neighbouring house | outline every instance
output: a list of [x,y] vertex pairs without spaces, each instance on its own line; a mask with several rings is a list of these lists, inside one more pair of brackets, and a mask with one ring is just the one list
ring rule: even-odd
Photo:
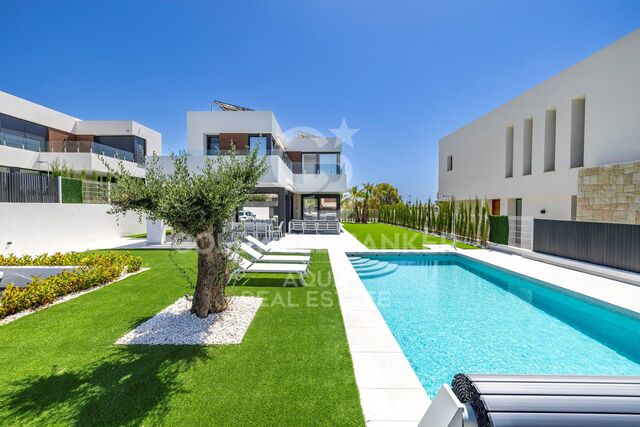
[[[346,191],[347,181],[341,162],[342,143],[340,138],[326,137],[303,132],[285,134],[271,111],[255,111],[217,101],[220,111],[207,111],[187,112],[187,150],[189,167],[194,170],[203,165],[206,158],[228,154],[232,145],[239,154],[259,145],[260,154],[267,156],[268,172],[260,181],[249,201],[239,210],[252,212],[259,219],[270,219],[287,224],[291,219],[338,219],[340,215],[340,195]],[[171,158],[164,156],[158,161],[167,171],[172,169]]]
[[161,154],[162,138],[160,133],[131,120],[82,120],[0,91],[0,172],[40,173],[45,175],[56,160],[70,168],[78,174],[84,170],[90,176],[94,171],[101,177],[109,172],[99,157],[104,158],[105,162],[116,169],[119,159],[131,173],[140,177],[144,176],[144,165],[146,156],[154,152]]
[[[105,199],[109,186],[107,180],[108,170],[103,161],[116,170],[119,161],[135,176],[144,177],[146,156],[155,152],[160,154],[162,147],[161,134],[132,120],[105,121],[101,120],[82,120],[0,91],[0,225],[0,253],[38,253],[82,248],[95,242],[143,232],[145,226],[134,214],[117,219],[108,213],[109,207]],[[54,177],[49,174],[57,167],[64,167],[66,177]]]
[[477,197],[488,199],[493,214],[567,220],[594,221],[640,224],[640,83],[640,31],[639,29],[503,105],[441,139],[439,147],[439,198],[455,197],[458,201]]

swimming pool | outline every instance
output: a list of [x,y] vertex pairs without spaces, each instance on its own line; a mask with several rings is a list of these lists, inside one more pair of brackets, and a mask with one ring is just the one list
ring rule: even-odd
[[456,373],[640,375],[640,318],[628,316],[605,306],[558,291],[540,282],[455,254],[359,254],[349,258],[428,394],[433,398],[443,383],[449,383]]

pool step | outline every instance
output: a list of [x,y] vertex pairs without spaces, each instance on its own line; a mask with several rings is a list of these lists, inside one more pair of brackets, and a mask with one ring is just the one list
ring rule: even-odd
[[353,267],[357,269],[359,268],[363,268],[377,265],[379,263],[377,260],[367,259],[367,260],[360,262],[352,263]]
[[381,270],[385,268],[390,264],[386,262],[377,262],[377,260],[375,264],[364,267],[356,266],[355,268],[356,272],[361,273],[373,272]]
[[389,263],[386,267],[380,270],[368,272],[358,273],[361,279],[370,279],[383,277],[391,274],[395,272],[398,268],[397,264]]

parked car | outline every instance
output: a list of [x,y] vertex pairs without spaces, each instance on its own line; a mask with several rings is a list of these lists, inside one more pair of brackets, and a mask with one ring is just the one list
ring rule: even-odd
[[249,211],[240,210],[238,213],[238,217],[239,221],[254,221],[257,219],[256,215]]

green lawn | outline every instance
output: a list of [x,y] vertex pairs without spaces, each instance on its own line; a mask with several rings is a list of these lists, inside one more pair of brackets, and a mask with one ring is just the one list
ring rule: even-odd
[[[283,286],[285,275],[278,278],[262,275],[244,279],[228,290],[230,294],[248,294],[265,298],[241,345],[222,346],[117,346],[113,343],[126,332],[172,303],[189,289],[166,251],[136,251],[152,269],[81,297],[28,316],[0,327],[0,425],[186,425],[364,425],[349,352],[327,253],[314,251],[307,287]],[[195,267],[195,251],[177,251],[175,262],[184,267]]]
[[[428,234],[413,230],[406,229],[398,226],[381,223],[358,224],[350,223],[343,223],[344,227],[361,242],[370,249],[426,249],[423,244],[453,244],[451,240]],[[475,246],[457,242],[455,247],[465,249],[473,249]]]

